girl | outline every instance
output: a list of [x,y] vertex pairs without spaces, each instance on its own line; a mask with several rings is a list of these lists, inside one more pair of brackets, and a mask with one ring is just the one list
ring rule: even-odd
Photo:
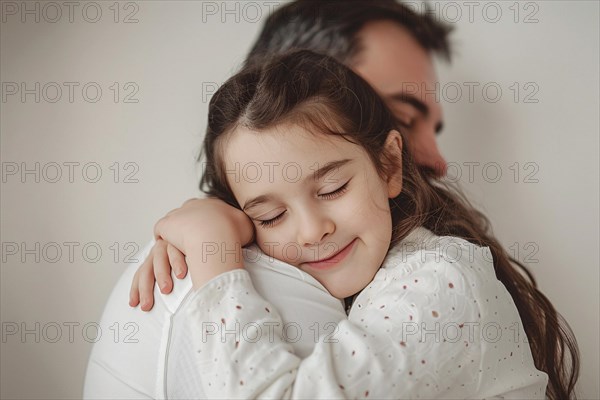
[[[187,202],[156,223],[154,234],[185,254],[194,286],[189,317],[193,324],[200,378],[207,397],[350,398],[476,398],[500,396],[507,398],[572,398],[578,370],[578,355],[574,337],[549,302],[537,289],[532,276],[515,269],[497,241],[487,233],[485,218],[470,207],[467,202],[417,169],[405,147],[396,121],[369,84],[333,59],[304,50],[277,57],[264,66],[245,69],[227,81],[211,99],[208,126],[203,148],[207,163],[200,187],[212,198]],[[318,280],[334,297],[348,300],[349,313],[331,336],[319,339],[312,354],[301,360],[287,342],[277,310],[257,294],[243,266],[242,247],[254,242],[268,255],[295,266]]]

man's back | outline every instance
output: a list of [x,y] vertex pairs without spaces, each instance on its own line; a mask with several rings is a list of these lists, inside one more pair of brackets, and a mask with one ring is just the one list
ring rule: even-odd
[[[202,386],[194,367],[195,359],[190,340],[192,332],[185,317],[186,300],[192,288],[189,273],[184,280],[175,280],[173,292],[166,295],[155,288],[155,305],[149,313],[126,305],[132,278],[140,264],[130,264],[117,283],[106,305],[100,325],[103,332],[113,332],[118,325],[117,332],[126,334],[119,337],[107,335],[94,344],[88,365],[83,397],[89,399],[203,398]],[[249,271],[256,289],[267,300],[278,307],[295,353],[304,358],[311,353],[315,343],[315,338],[330,332],[331,324],[346,318],[342,302],[333,297],[311,276],[290,265],[268,257],[254,245],[244,250],[245,268]],[[155,242],[150,242],[136,258],[144,261]]]

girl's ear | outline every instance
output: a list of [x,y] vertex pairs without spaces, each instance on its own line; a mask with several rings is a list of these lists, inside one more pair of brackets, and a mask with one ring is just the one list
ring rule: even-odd
[[384,145],[384,151],[390,161],[392,161],[394,165],[387,177],[388,197],[393,198],[397,197],[400,193],[402,188],[402,138],[400,134],[397,130],[391,130],[388,134],[388,136]]

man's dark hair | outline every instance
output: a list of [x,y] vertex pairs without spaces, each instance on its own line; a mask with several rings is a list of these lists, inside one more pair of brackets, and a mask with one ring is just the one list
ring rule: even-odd
[[331,56],[348,66],[361,49],[361,45],[357,39],[357,34],[366,23],[374,21],[391,20],[406,28],[425,50],[434,52],[449,60],[451,54],[448,36],[452,30],[451,26],[438,20],[429,11],[422,14],[416,12],[407,6],[394,0],[296,0],[279,8],[267,18],[262,31],[250,52],[246,61],[246,66],[262,63],[274,56],[295,49],[306,49]]

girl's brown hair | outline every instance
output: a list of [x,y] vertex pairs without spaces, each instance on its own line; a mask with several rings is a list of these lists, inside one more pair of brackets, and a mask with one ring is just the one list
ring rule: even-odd
[[[199,188],[211,197],[216,197],[241,210],[229,186],[223,166],[222,140],[239,126],[258,131],[289,122],[302,124],[313,131],[336,135],[360,146],[366,151],[381,176],[386,176],[391,168],[398,168],[394,160],[383,151],[385,141],[390,130],[395,129],[401,132],[399,125],[382,100],[364,80],[334,59],[304,49],[276,57],[262,66],[247,67],[224,83],[212,98],[209,107],[208,127],[199,161],[205,156],[206,164]],[[534,278],[524,265],[511,258],[492,235],[489,222],[483,214],[474,209],[458,189],[438,181],[426,171],[416,166],[405,145],[402,154],[403,187],[400,195],[390,200],[393,228],[391,247],[397,244],[415,227],[422,226],[440,236],[456,236],[483,247],[488,246],[492,254],[496,275],[512,296],[520,315],[530,345],[536,368],[548,374],[549,382],[546,395],[551,399],[575,398],[575,386],[579,372],[579,354],[576,339],[568,324],[539,289]]]

